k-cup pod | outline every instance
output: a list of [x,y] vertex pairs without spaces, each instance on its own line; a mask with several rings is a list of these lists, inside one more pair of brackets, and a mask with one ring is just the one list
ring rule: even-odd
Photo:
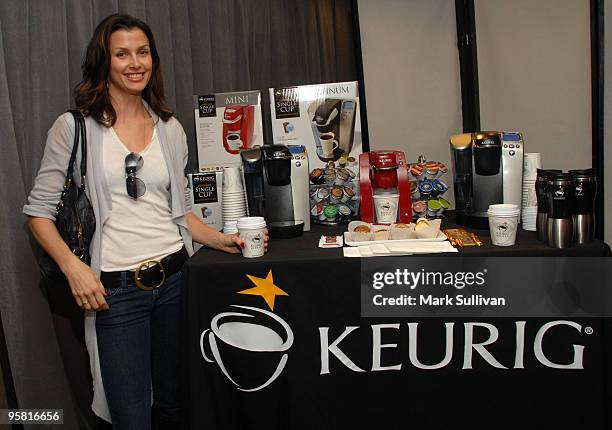
[[382,195],[373,195],[376,217],[376,222],[383,224],[390,224],[395,223],[397,217],[399,198],[399,194],[386,194]]
[[316,204],[311,207],[311,215],[316,218],[318,218],[323,214],[324,206],[325,206],[323,202],[317,202]]
[[245,245],[242,251],[243,256],[247,258],[255,258],[263,256],[265,251],[265,232],[266,224],[263,217],[242,217],[237,220],[237,226],[239,235],[242,241],[244,241]]
[[331,186],[335,183],[336,178],[336,174],[334,170],[333,169],[327,169],[332,171],[331,172],[324,175],[324,181],[326,185]]
[[438,178],[442,176],[448,172],[448,167],[443,163],[439,163],[439,174]]
[[350,179],[351,180],[352,180],[356,177],[356,173],[351,169],[347,167],[345,170],[346,170],[349,175]]
[[309,177],[310,177],[310,181],[314,184],[322,184],[324,181],[324,173],[323,169],[318,168],[311,170]]
[[448,185],[443,181],[439,179],[435,179],[432,183],[434,189],[437,195],[443,195],[448,189]]
[[346,169],[338,169],[336,173],[336,177],[335,182],[336,185],[343,185],[348,181],[350,177]]
[[335,221],[338,213],[338,209],[336,205],[331,204],[326,206],[325,207],[323,213],[324,213],[325,219],[325,220],[330,221]]
[[349,206],[343,203],[341,203],[337,205],[338,213],[339,214],[341,218],[346,219],[350,217],[352,213],[352,212]]
[[345,186],[343,189],[343,195],[341,201],[344,203],[346,203],[352,199],[355,195],[355,193],[351,187]]
[[437,217],[439,212],[441,208],[441,205],[438,199],[432,199],[427,202],[428,209],[427,210],[427,216],[432,217]]
[[426,199],[429,198],[432,193],[433,189],[433,185],[431,181],[425,179],[418,185],[420,195],[422,199]]
[[428,162],[426,163],[425,164],[425,178],[432,180],[437,178],[438,176],[439,170],[439,166],[437,162]]
[[439,197],[438,200],[440,203],[441,207],[439,213],[440,216],[444,211],[449,209],[450,207],[450,202],[444,198],[443,197]]
[[420,163],[415,163],[410,166],[409,173],[413,180],[420,180],[424,178],[425,170],[424,165]]
[[425,215],[427,210],[427,203],[424,201],[414,201],[412,205],[413,212],[417,215],[417,218]]
[[317,194],[315,200],[320,201],[324,201],[329,197],[329,193],[328,189],[324,188],[319,188],[317,192]]
[[344,194],[344,187],[336,186],[334,186],[331,190],[330,197],[330,201],[333,203],[339,203],[341,200]]

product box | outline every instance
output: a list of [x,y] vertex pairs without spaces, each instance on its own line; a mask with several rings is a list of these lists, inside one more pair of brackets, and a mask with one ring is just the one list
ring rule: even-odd
[[[356,166],[359,155],[362,151],[362,142],[358,88],[357,82],[334,83],[269,89],[271,108],[273,138],[275,144],[296,145],[304,145],[309,156],[310,169],[327,167],[330,161]],[[349,158],[350,162],[345,161]]]
[[246,92],[220,93],[208,95],[194,95],[194,111],[198,157],[198,164],[200,169],[213,166],[236,166],[240,164],[240,150],[263,144],[263,138],[261,114],[261,95],[259,91],[248,91]]
[[220,231],[223,227],[222,204],[222,194],[223,170],[203,169],[200,173],[192,173],[188,174],[190,191],[189,194],[193,213],[205,223],[216,230]]

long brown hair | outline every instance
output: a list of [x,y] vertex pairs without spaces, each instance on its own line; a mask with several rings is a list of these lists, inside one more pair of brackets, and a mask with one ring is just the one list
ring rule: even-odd
[[74,95],[76,106],[87,116],[91,116],[98,122],[106,126],[112,126],[116,121],[116,113],[110,101],[107,79],[109,73],[111,57],[109,47],[111,34],[119,29],[129,30],[137,28],[143,31],[148,39],[153,63],[151,77],[142,93],[142,97],[159,117],[165,121],[175,114],[165,101],[162,76],[160,66],[160,61],[152,31],[146,23],[132,16],[121,14],[113,14],[104,19],[96,28],[88,45],[82,65],[83,80],[74,88]]

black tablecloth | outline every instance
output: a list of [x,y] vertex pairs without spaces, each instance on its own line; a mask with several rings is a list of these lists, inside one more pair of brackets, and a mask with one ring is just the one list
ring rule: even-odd
[[[340,234],[345,227],[313,226],[313,230],[295,239],[273,240],[265,257],[250,259],[205,249],[195,254],[183,269],[186,277],[184,334],[185,362],[183,391],[189,428],[223,429],[466,428],[610,428],[608,390],[612,377],[608,368],[610,319],[542,319],[528,318],[450,319],[360,318],[360,262],[359,258],[343,258],[341,249],[318,249],[317,244],[321,234]],[[552,249],[538,243],[533,232],[520,231],[516,246],[508,248],[492,247],[487,233],[479,231],[485,246],[462,249],[458,256],[608,256],[610,247],[600,242],[564,250]],[[277,287],[273,310],[261,295],[248,294],[248,290],[267,281]],[[499,335],[490,345],[471,347],[490,338],[493,331]]]

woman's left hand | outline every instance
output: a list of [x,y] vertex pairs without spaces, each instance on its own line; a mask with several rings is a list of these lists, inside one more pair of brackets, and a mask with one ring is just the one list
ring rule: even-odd
[[[244,248],[245,244],[243,240],[241,240],[239,234],[235,233],[236,234],[221,234],[220,245],[216,248],[222,251],[230,253],[242,253],[241,249]],[[269,244],[269,236],[267,227],[264,232],[264,242],[265,252],[267,252]]]

